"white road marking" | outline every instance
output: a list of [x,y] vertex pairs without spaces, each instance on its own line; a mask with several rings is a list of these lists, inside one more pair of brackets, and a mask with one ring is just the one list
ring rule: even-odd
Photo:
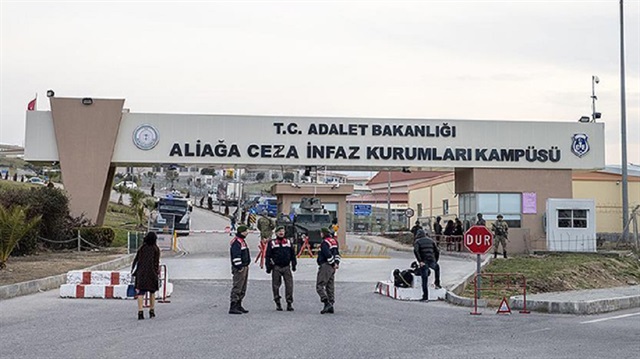
[[580,323],[583,324],[587,324],[599,322],[616,319],[619,319],[633,316],[640,315],[640,312],[636,312],[638,313],[633,313],[627,314],[611,317],[601,318],[593,320],[582,322]]

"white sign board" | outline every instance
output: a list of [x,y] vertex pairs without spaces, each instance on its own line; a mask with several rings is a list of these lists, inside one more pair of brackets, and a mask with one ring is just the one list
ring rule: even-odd
[[[409,167],[419,170],[450,168],[533,168],[556,169],[598,169],[604,167],[604,127],[603,123],[495,121],[424,119],[291,117],[123,113],[112,161],[116,164],[146,164],[169,163],[194,164],[217,164],[235,166],[257,165],[268,167],[315,165],[349,169],[378,169],[384,167]],[[42,111],[27,111],[25,159],[29,161],[58,161],[51,113]]]

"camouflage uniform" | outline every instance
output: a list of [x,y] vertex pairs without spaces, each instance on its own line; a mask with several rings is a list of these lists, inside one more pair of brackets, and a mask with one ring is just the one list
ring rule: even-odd
[[502,245],[503,253],[504,258],[507,258],[507,250],[506,250],[508,238],[508,226],[501,215],[499,215],[497,221],[492,224],[492,231],[494,234],[494,258],[496,258],[498,253],[498,248],[500,244]]
[[266,217],[262,217],[257,221],[257,226],[260,231],[261,235],[261,239],[267,241],[271,239],[275,226],[272,220]]

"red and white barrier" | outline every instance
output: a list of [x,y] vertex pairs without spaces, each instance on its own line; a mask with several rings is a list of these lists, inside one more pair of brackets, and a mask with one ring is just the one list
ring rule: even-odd
[[92,284],[101,285],[128,285],[131,281],[131,273],[127,271],[122,271],[118,272],[114,271],[69,271],[67,274],[66,284],[77,284],[88,285]]
[[[67,283],[60,286],[60,297],[67,298],[84,298],[127,299],[132,297],[127,297],[127,288],[131,281],[131,273],[127,271],[116,272],[102,271],[71,271],[67,273]],[[170,296],[173,291],[173,284],[169,282],[167,273],[165,268],[162,280],[163,286],[160,290],[156,292],[156,298],[164,298]]]
[[[189,233],[213,233],[226,234],[230,234],[231,232],[230,227],[227,227],[223,230],[189,230]],[[251,233],[255,232],[257,231],[251,230],[248,231]]]

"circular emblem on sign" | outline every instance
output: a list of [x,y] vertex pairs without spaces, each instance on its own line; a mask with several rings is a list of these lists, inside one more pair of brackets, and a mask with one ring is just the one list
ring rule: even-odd
[[413,209],[411,208],[407,208],[409,209],[406,209],[405,213],[406,217],[410,218],[414,216],[414,214],[415,214]]
[[139,126],[134,130],[133,135],[133,141],[136,147],[142,150],[150,150],[154,148],[157,144],[159,140],[159,135],[157,129],[152,126],[147,124],[144,124]]

